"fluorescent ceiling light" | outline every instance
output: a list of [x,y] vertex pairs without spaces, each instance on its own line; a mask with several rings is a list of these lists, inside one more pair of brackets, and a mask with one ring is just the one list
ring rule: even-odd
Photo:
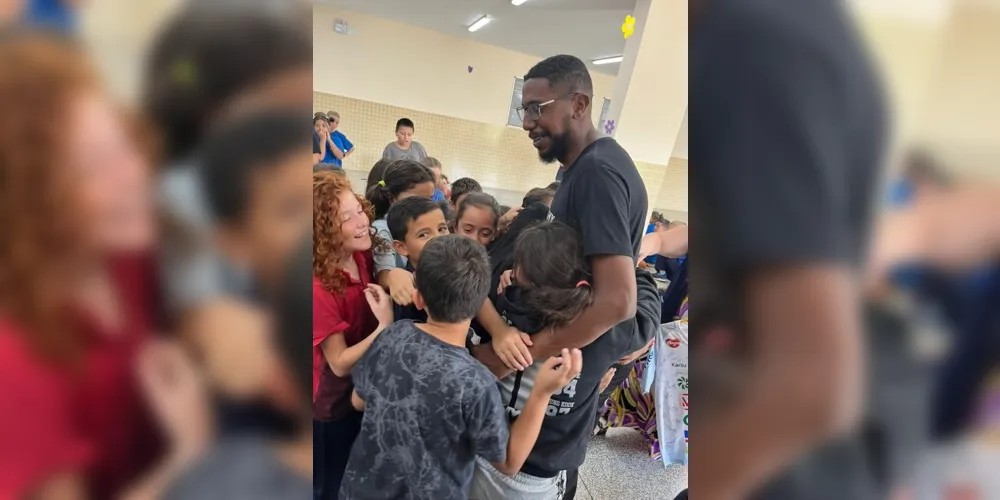
[[468,31],[474,32],[480,29],[489,23],[493,19],[487,15],[484,15],[468,27]]
[[623,60],[623,56],[613,56],[615,57],[610,57],[593,60],[592,63],[595,65],[601,65],[608,64],[619,63]]
[[528,0],[511,0],[512,5],[517,6],[521,5],[527,1]]

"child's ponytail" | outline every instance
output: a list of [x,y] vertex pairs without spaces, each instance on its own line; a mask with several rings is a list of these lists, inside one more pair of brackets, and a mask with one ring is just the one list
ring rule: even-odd
[[366,197],[373,207],[375,220],[385,218],[393,202],[403,193],[422,183],[434,183],[434,178],[430,169],[418,162],[407,160],[398,160],[390,163],[381,170],[381,178],[373,180],[372,176],[379,168],[379,163],[373,168],[368,180],[368,189],[366,193]]
[[515,274],[523,291],[524,302],[539,318],[547,328],[564,326],[574,320],[593,303],[593,291],[590,273],[580,245],[577,233],[572,227],[558,221],[539,223],[525,230],[518,238],[515,253]]

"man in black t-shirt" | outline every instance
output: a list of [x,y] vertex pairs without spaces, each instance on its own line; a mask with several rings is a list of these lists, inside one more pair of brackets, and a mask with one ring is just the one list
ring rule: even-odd
[[[842,1],[717,0],[692,3],[689,113],[691,214],[691,304],[692,378],[698,380],[691,404],[699,425],[693,427],[690,483],[695,499],[744,498],[756,490],[766,499],[864,499],[885,497],[872,473],[874,455],[862,439],[846,439],[815,449],[841,432],[852,431],[859,418],[863,393],[863,331],[857,279],[865,249],[886,136],[883,99],[877,79]],[[735,345],[728,353],[709,353],[706,339],[729,337]],[[760,487],[781,473],[781,478],[760,491]]]
[[[518,111],[541,160],[547,163],[559,162],[565,170],[550,210],[557,219],[578,230],[584,253],[592,270],[594,302],[577,320],[549,335],[535,337],[529,350],[533,359],[542,360],[568,347],[581,348],[592,343],[620,323],[636,316],[637,291],[635,275],[636,259],[646,223],[648,206],[645,186],[632,159],[613,138],[601,138],[592,121],[593,84],[586,66],[579,58],[559,54],[541,61],[524,76],[521,106]],[[512,371],[502,369],[503,364],[490,346],[478,346],[474,354],[496,374],[504,375]]]

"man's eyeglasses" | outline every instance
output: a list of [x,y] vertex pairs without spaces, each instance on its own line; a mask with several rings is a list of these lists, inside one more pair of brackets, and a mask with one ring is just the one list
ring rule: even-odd
[[527,105],[516,108],[517,113],[522,122],[526,119],[537,120],[541,118],[544,108],[549,105],[559,100],[576,97],[579,93],[574,92],[542,103],[531,103]]

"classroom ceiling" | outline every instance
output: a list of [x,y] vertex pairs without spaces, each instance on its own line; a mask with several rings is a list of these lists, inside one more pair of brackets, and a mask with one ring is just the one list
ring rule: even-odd
[[[626,45],[620,29],[625,17],[633,11],[637,0],[528,0],[520,6],[513,6],[510,0],[315,0],[315,2],[421,27],[439,32],[541,57],[564,53],[573,54],[587,61],[604,57],[621,55]],[[495,19],[488,25],[472,34],[466,28],[483,15],[489,15]],[[599,66],[591,66],[591,70],[612,75],[618,74],[618,63]]]

